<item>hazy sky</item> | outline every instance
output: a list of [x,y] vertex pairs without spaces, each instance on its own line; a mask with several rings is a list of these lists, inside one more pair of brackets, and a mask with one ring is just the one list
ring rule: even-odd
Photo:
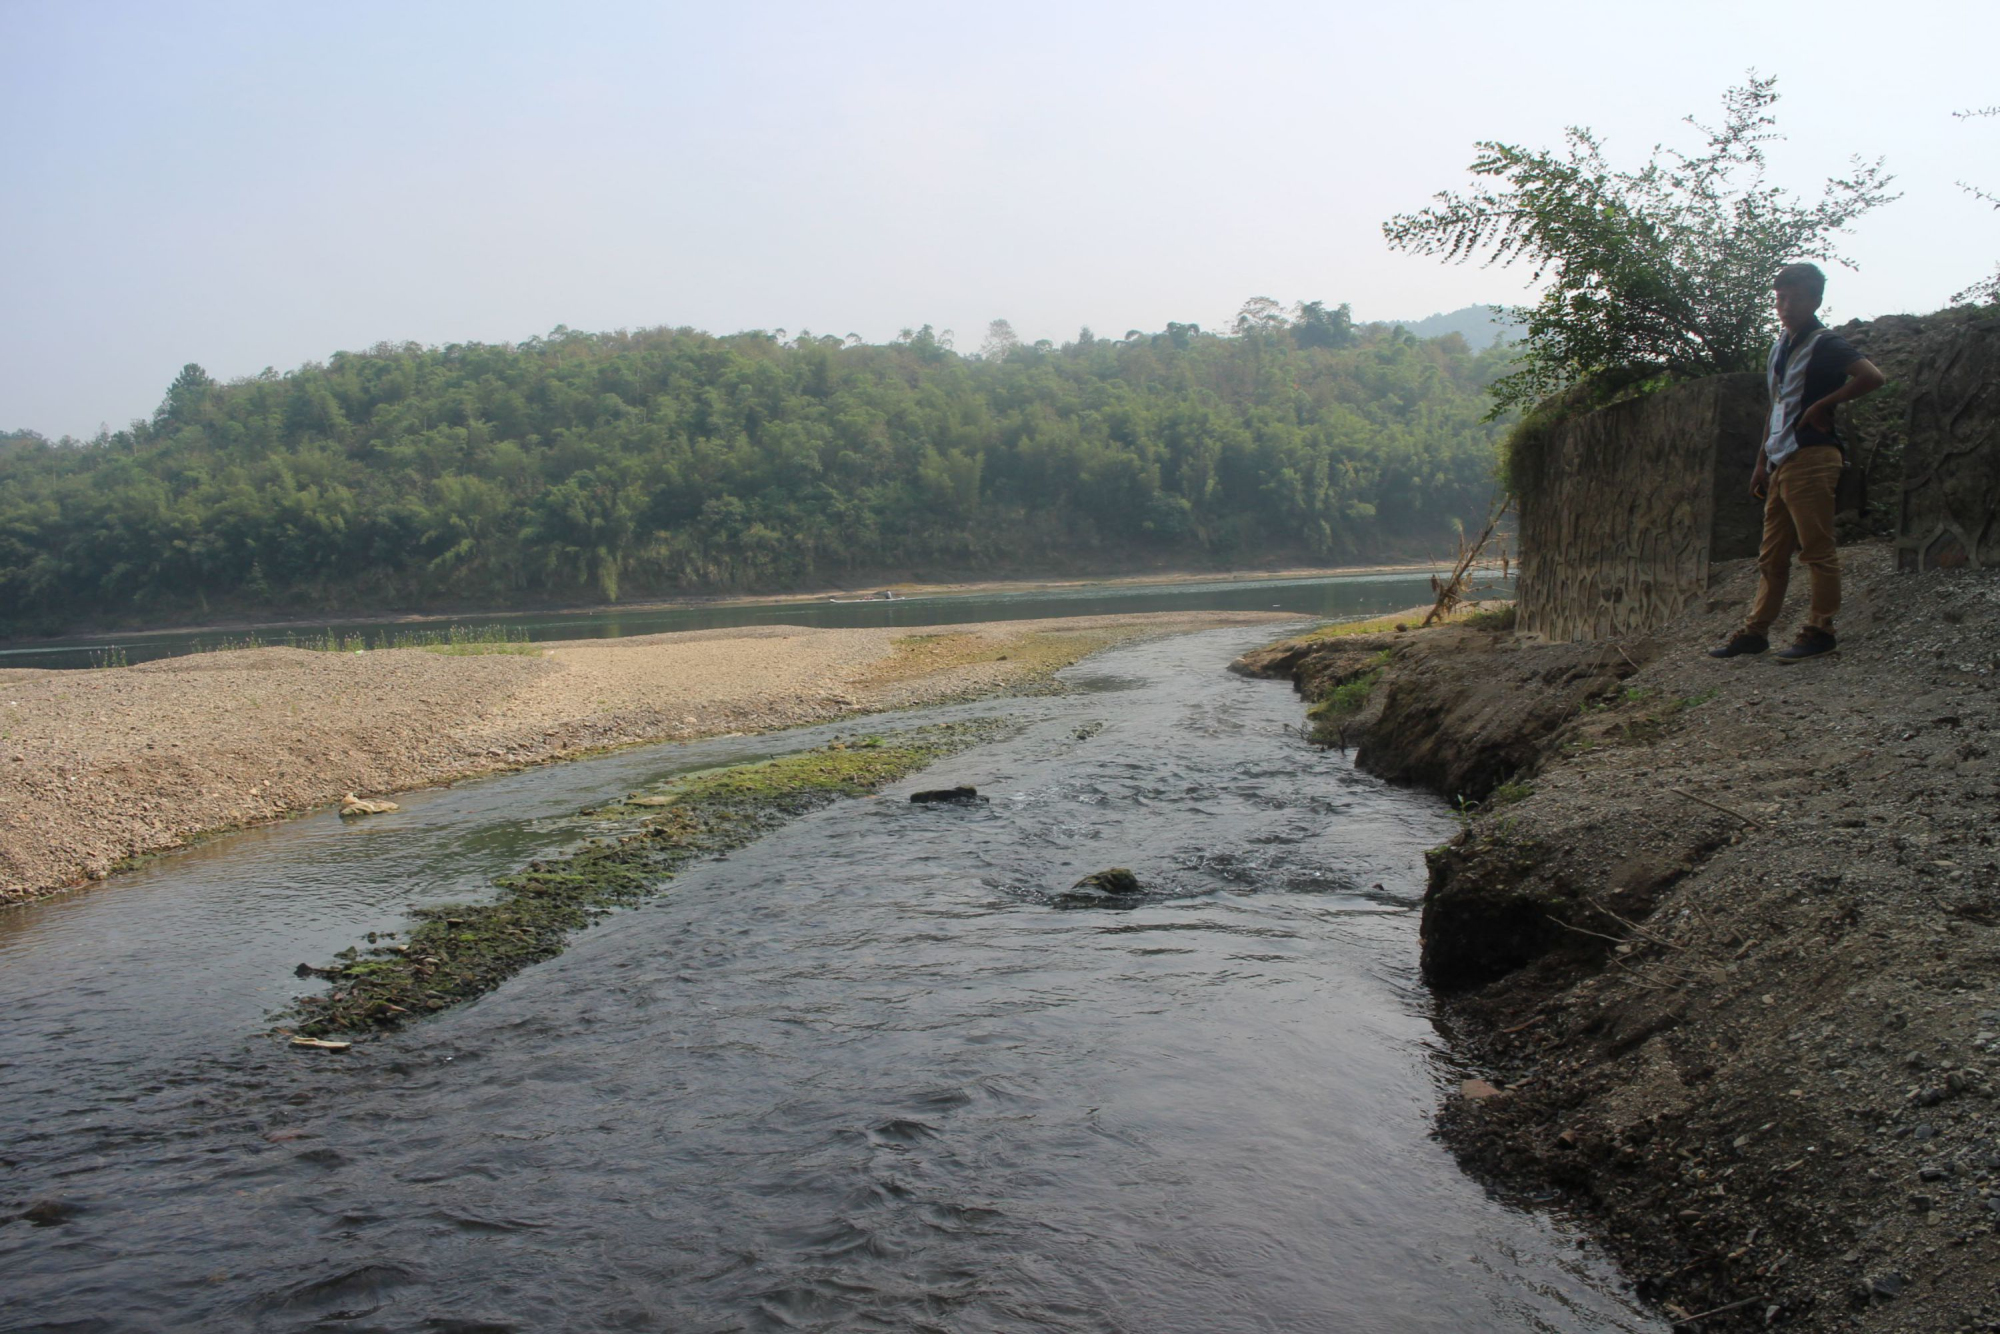
[[976,349],[988,319],[1008,317],[1025,339],[1226,322],[1249,295],[1350,302],[1358,318],[1405,318],[1520,295],[1521,274],[1394,255],[1381,242],[1380,222],[1465,181],[1475,138],[1554,146],[1566,124],[1591,125],[1635,165],[1658,140],[1691,144],[1680,116],[1715,116],[1722,91],[1751,68],[1781,77],[1776,177],[1813,189],[1855,153],[1886,157],[1906,197],[1864,220],[1846,245],[1861,272],[1833,271],[1829,318],[1935,308],[2000,260],[2000,215],[1954,189],[1957,178],[2000,188],[2000,120],[1954,121],[1951,111],[1999,102],[2000,5],[1985,3],[1535,3],[1203,4],[541,3],[246,4],[1,0],[0,427],[82,434],[150,412],[185,361],[228,379],[386,341],[511,341],[551,330],[688,325],[724,332],[756,327],[881,338],[927,321]]

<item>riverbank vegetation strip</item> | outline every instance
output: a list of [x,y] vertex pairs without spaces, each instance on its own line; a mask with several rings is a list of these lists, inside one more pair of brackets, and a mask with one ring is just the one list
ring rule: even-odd
[[411,913],[415,924],[401,941],[345,950],[324,968],[304,970],[331,980],[329,992],[297,1000],[279,1030],[309,1038],[387,1030],[490,991],[519,970],[562,952],[570,935],[606,912],[654,896],[688,863],[746,845],[776,827],[845,796],[862,796],[1006,730],[1008,723],[995,719],[927,726],[887,736],[868,736],[770,760],[684,776],[602,813],[607,818],[638,817],[621,832],[593,839],[565,856],[539,860],[496,882],[497,895],[489,903],[422,907]]

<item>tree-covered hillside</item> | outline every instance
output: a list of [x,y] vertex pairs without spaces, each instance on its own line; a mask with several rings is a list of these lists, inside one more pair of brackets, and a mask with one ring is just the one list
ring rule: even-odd
[[223,385],[188,366],[152,420],[88,442],[0,436],[0,628],[18,632],[100,620],[164,620],[226,609],[309,612],[811,586],[855,575],[1075,570],[1281,558],[1334,563],[1434,550],[1488,505],[1496,427],[1481,420],[1505,353],[1382,331],[1355,332],[1344,308],[1252,302],[1228,337],[1177,324],[1160,334],[1023,346],[997,325],[981,357],[959,356],[926,328],[890,344],[671,329],[591,335],[564,330],[517,345],[387,346]]
[[1437,313],[1420,320],[1402,321],[1402,327],[1419,338],[1435,338],[1450,333],[1459,333],[1475,349],[1489,346],[1496,337],[1509,341],[1517,341],[1526,333],[1526,324],[1510,317],[1502,308],[1490,305],[1471,305],[1448,312]]

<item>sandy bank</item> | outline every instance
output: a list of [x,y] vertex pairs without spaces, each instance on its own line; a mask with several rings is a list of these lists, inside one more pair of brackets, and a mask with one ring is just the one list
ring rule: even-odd
[[940,627],[936,632],[774,626],[533,644],[531,652],[457,655],[412,649],[345,655],[273,648],[182,657],[96,672],[11,670],[0,677],[0,902],[21,900],[103,876],[124,859],[182,845],[190,838],[328,804],[346,792],[387,793],[637,742],[773,729],[1018,687],[1108,645],[1133,637],[1284,619],[1265,613],[1166,613]]
[[1884,547],[1846,549],[1848,595],[1838,656],[1787,667],[1767,659],[1710,660],[1754,586],[1754,571],[1738,568],[1703,608],[1647,639],[1555,646],[1461,628],[1262,655],[1257,664],[1324,691],[1389,662],[1350,733],[1365,767],[1474,801],[1464,833],[1434,854],[1423,924],[1424,971],[1441,994],[1443,1017],[1500,1096],[1447,1101],[1439,1128],[1474,1172],[1586,1216],[1647,1296],[1691,1330],[2000,1330],[2000,1126],[1995,1097],[2000,1055],[2000,580],[1975,572],[1898,576]]

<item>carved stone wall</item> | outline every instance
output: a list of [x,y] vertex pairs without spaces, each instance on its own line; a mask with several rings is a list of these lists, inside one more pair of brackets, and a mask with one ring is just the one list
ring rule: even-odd
[[1964,322],[1930,337],[1909,378],[1903,488],[1897,530],[1898,563],[1903,570],[1965,567],[2000,570],[2000,318]]
[[1755,555],[1761,530],[1761,508],[1747,493],[1747,482],[1762,436],[1767,403],[1762,374],[1738,374],[1693,381],[1562,423],[1545,436],[1530,467],[1515,469],[1520,505],[1519,627],[1554,640],[1584,640],[1642,633],[1665,623],[1705,596],[1711,562]]

